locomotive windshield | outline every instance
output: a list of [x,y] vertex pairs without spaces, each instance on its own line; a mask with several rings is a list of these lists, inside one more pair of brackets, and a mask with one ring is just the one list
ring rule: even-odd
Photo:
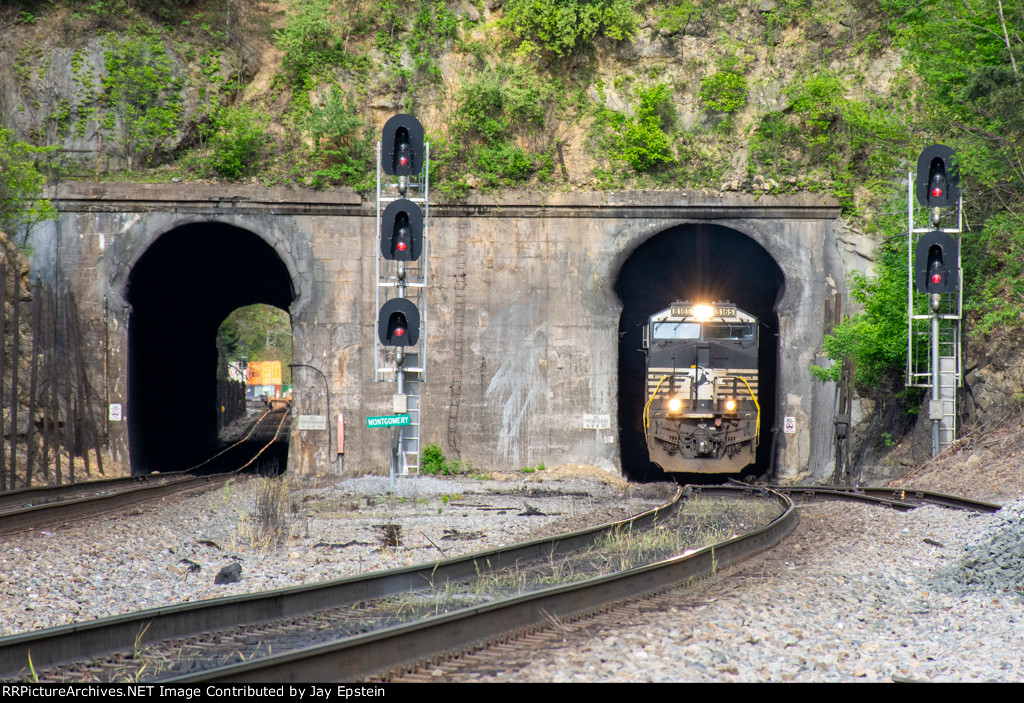
[[754,325],[747,323],[716,323],[705,325],[705,339],[716,339],[739,340],[752,339],[754,334]]
[[699,339],[700,335],[700,324],[688,322],[655,322],[653,325],[653,338],[666,340],[687,339]]
[[[754,339],[755,331],[754,325],[749,323],[703,323],[703,340],[749,340]],[[653,340],[698,340],[702,338],[701,332],[702,324],[695,322],[653,322]]]

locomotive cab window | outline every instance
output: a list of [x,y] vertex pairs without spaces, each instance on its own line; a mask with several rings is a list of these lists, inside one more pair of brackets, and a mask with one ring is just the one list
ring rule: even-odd
[[755,330],[753,324],[721,323],[705,324],[705,339],[740,340],[750,340],[754,338]]
[[653,322],[653,339],[661,340],[700,339],[700,323],[677,322]]

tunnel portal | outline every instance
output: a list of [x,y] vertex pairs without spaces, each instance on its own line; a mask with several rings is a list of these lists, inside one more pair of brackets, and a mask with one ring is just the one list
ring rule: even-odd
[[[642,423],[646,381],[645,355],[642,346],[642,330],[649,316],[676,301],[687,300],[695,302],[730,301],[760,320],[759,367],[760,436],[756,462],[744,472],[759,475],[771,470],[772,432],[775,423],[779,325],[776,306],[783,293],[784,277],[780,267],[762,246],[739,231],[718,225],[689,224],[674,227],[651,237],[634,251],[620,269],[615,288],[623,307],[619,324],[619,415],[623,473],[632,480],[657,480],[665,478],[665,473],[649,460]],[[703,475],[679,474],[681,480],[699,482]],[[721,482],[721,476],[711,475],[712,481]]]
[[261,302],[287,311],[294,299],[294,287],[286,266],[270,244],[248,231],[212,221],[181,226],[160,236],[139,259],[129,275],[125,298],[131,306],[128,325],[128,430],[132,474],[188,469],[208,457],[217,445],[216,371],[217,363],[216,334],[224,318],[237,308]]

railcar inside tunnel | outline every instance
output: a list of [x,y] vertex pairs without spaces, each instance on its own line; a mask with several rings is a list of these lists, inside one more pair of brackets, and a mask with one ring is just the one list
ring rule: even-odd
[[218,445],[217,360],[216,334],[222,321],[237,308],[262,302],[287,311],[294,299],[294,288],[288,269],[273,247],[251,232],[220,223],[210,222],[181,226],[162,235],[141,256],[129,275],[125,299],[132,305],[128,323],[128,430],[132,474],[181,470],[197,465],[216,451]]
[[[629,479],[641,481],[663,480],[667,474],[649,459],[643,427],[643,407],[647,400],[645,356],[643,348],[643,329],[650,315],[669,306],[675,301],[710,302],[727,300],[757,317],[760,322],[759,366],[760,437],[755,462],[743,474],[761,475],[771,470],[772,432],[775,423],[779,325],[776,306],[784,290],[784,276],[778,264],[760,244],[738,231],[720,225],[686,224],[663,231],[640,245],[622,265],[614,287],[623,307],[619,323],[618,408],[623,472]],[[703,479],[702,474],[677,474],[679,480],[697,482]],[[724,479],[721,475],[709,475],[716,483]]]

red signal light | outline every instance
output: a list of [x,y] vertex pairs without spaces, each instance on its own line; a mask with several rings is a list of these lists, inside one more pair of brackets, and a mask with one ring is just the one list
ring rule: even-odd
[[936,285],[941,283],[942,282],[942,278],[941,274],[937,273],[933,273],[931,277],[931,282]]
[[405,241],[399,241],[396,245],[397,252],[398,251],[403,252],[407,250],[408,247]]
[[931,190],[931,195],[936,198],[941,197],[943,193],[942,189],[938,187],[936,187]]
[[397,327],[394,331],[394,336],[399,338],[404,336],[406,331],[405,328],[401,327]]

